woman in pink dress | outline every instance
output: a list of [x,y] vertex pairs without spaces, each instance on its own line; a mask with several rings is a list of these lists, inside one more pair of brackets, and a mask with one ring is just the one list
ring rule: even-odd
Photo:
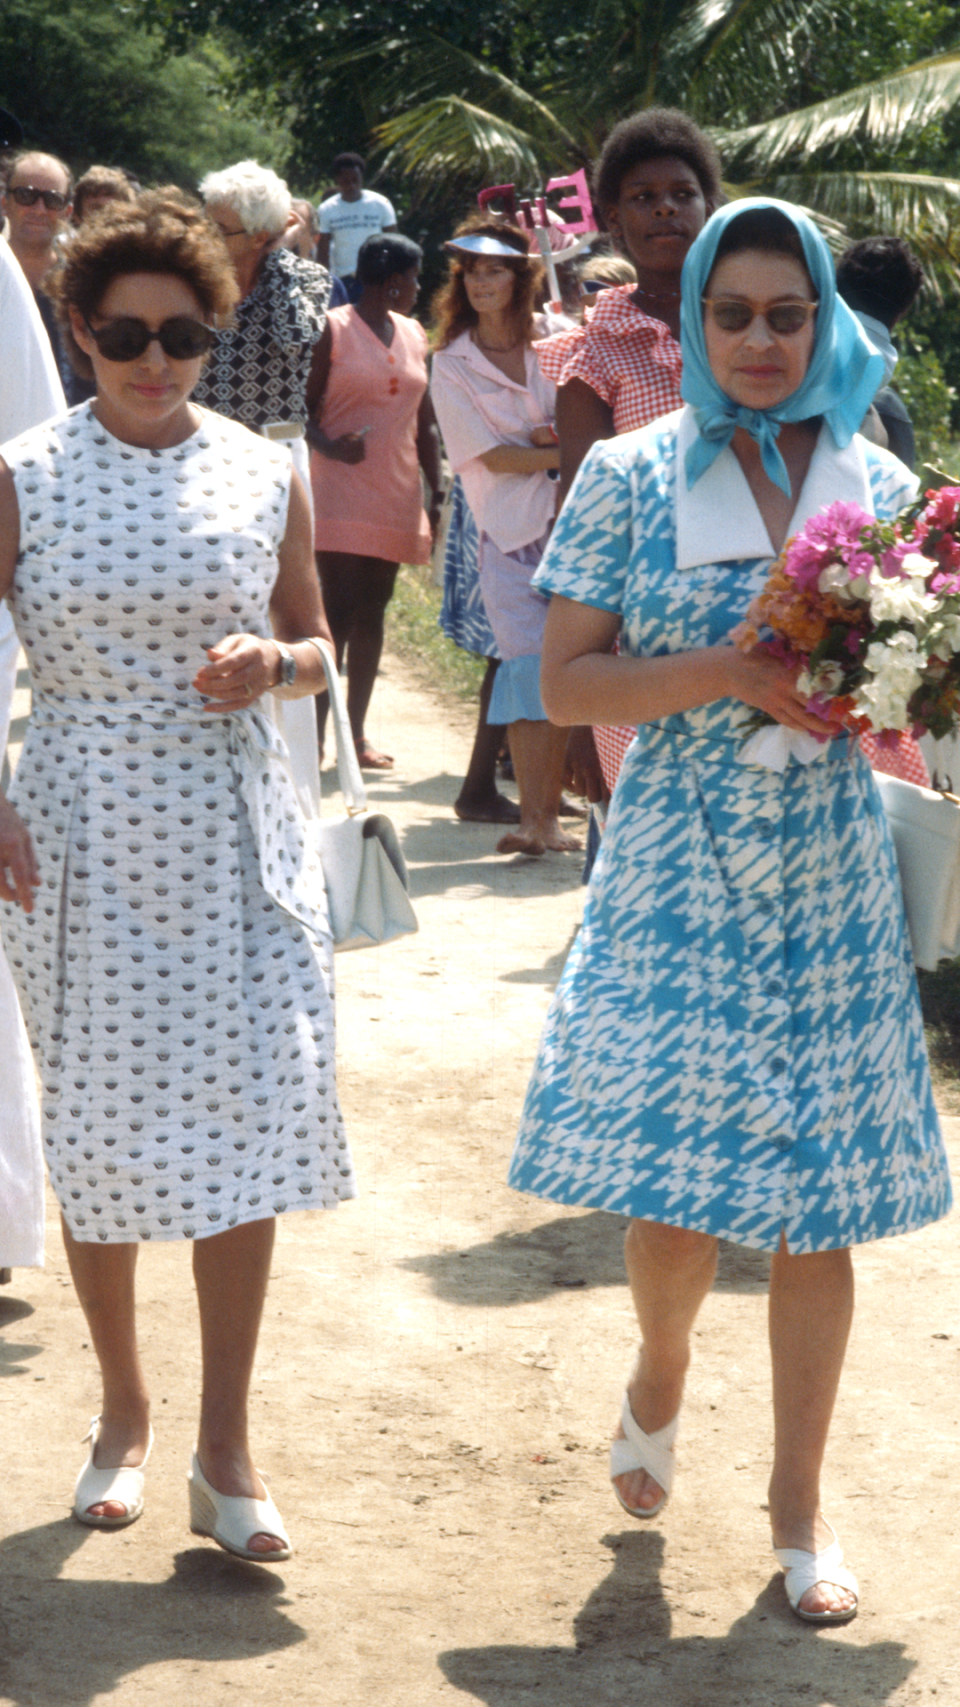
[[[367,741],[364,726],[382,649],[384,616],[401,562],[428,563],[443,498],[439,440],[427,387],[426,334],[410,316],[416,301],[422,250],[398,233],[367,238],[358,255],[357,272],[362,288],[358,303],[333,310],[328,316],[308,394],[311,419],[305,432],[310,446],[317,564],[339,663],[347,657],[347,704],[358,757],[363,768],[390,769],[394,760]],[[429,514],[424,511],[421,468],[430,492]]]

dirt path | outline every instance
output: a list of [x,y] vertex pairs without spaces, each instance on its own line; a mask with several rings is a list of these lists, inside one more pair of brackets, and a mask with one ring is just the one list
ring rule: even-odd
[[605,1453],[634,1339],[615,1216],[562,1211],[506,1191],[503,1177],[543,1011],[581,912],[577,859],[556,855],[526,866],[496,860],[491,830],[457,825],[450,808],[471,736],[469,718],[429,699],[392,658],[378,687],[371,736],[399,756],[396,773],[373,791],[403,828],[422,928],[414,940],[338,960],[341,1087],[363,1195],[333,1215],[294,1215],[282,1224],[254,1394],[254,1437],[299,1550],[276,1572],[237,1563],[189,1535],[184,1481],[194,1430],[199,1355],[186,1249],[146,1246],[141,1253],[142,1320],[157,1432],[143,1520],[114,1536],[85,1531],[66,1516],[84,1430],[99,1401],[96,1369],[66,1274],[51,1198],[47,1270],[18,1273],[0,1296],[0,1417],[7,1461],[0,1498],[0,1701],[24,1707],[269,1700],[290,1707],[423,1707],[464,1701],[499,1707],[788,1707],[899,1707],[960,1702],[955,1581],[960,1560],[960,1265],[956,1221],[858,1253],[859,1307],[828,1467],[828,1511],[860,1576],[864,1611],[846,1630],[811,1632],[790,1618],[770,1553],[764,1504],[770,1433],[763,1258],[730,1250],[700,1322],[674,1497],[664,1517],[646,1528],[622,1517],[606,1482]]

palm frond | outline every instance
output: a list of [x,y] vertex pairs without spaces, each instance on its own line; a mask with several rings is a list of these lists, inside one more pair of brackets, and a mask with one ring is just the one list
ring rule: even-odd
[[791,157],[812,157],[826,152],[855,137],[861,137],[875,147],[896,146],[908,132],[916,131],[949,113],[960,101],[960,52],[952,51],[918,63],[902,72],[861,85],[841,95],[768,121],[733,131],[714,130],[714,137],[731,171],[766,174]]
[[559,151],[552,159],[549,151],[540,151],[526,131],[453,94],[427,102],[383,122],[373,132],[378,149],[384,150],[384,167],[401,169],[419,194],[428,194],[439,185],[446,193],[452,183],[469,180],[475,185],[506,181],[537,186],[551,167],[563,163],[565,156]]
[[574,106],[574,128],[568,124],[561,103],[549,103],[486,60],[428,33],[412,38],[393,38],[325,61],[324,74],[341,75],[366,63],[366,88],[374,109],[382,116],[373,133],[377,146],[387,150],[390,166],[413,175],[418,188],[425,188],[430,177],[448,172],[478,178],[493,168],[515,171],[525,178],[540,176],[536,161],[559,163],[582,162],[590,157],[592,142],[589,130],[578,123]]
[[837,10],[833,0],[754,0],[697,0],[678,22],[670,37],[670,53],[700,59],[711,57],[733,40],[742,37],[745,31],[761,27],[767,36],[787,36],[799,28],[809,30],[819,15],[832,18]]
[[785,200],[806,202],[820,221],[825,215],[844,233],[844,244],[852,237],[881,232],[902,236],[912,247],[925,267],[932,291],[939,299],[946,293],[960,296],[960,180],[928,175],[878,171],[828,172],[777,175],[764,180],[763,191]]

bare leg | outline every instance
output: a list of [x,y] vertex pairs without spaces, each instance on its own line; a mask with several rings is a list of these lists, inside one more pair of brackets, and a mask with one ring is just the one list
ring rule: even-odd
[[[835,1250],[807,1255],[790,1255],[783,1241],[771,1267],[769,1314],[775,1429],[774,1465],[768,1492],[774,1546],[818,1551],[830,1544],[831,1534],[820,1512],[820,1474],[852,1320],[854,1291],[850,1250]],[[810,1612],[853,1608],[855,1598],[849,1591],[825,1583],[808,1590],[799,1604]]]
[[[141,1465],[147,1452],[149,1440],[149,1402],[137,1345],[135,1319],[135,1272],[138,1246],[134,1243],[110,1244],[77,1241],[62,1221],[64,1245],[77,1295],[86,1320],[101,1372],[103,1395],[100,1427],[93,1459],[98,1468]],[[118,1518],[125,1512],[122,1503],[109,1501],[90,1506],[92,1514]]]
[[[263,1498],[265,1492],[249,1452],[247,1403],[261,1318],[266,1294],[276,1225],[272,1218],[250,1223],[193,1243],[193,1263],[200,1315],[203,1374],[197,1453],[202,1471],[213,1488],[223,1495]],[[247,1541],[251,1550],[264,1552],[282,1550],[276,1537],[261,1535]]]
[[[709,1235],[633,1219],[625,1237],[625,1261],[642,1340],[637,1367],[627,1387],[633,1417],[646,1434],[665,1427],[679,1411],[690,1354],[690,1335],[701,1304],[712,1286],[716,1268],[717,1240]],[[622,1497],[629,1506],[640,1509],[656,1506],[664,1490],[644,1471],[634,1471],[616,1479]],[[622,1438],[623,1429],[617,1426],[617,1438]]]
[[457,816],[468,821],[504,823],[520,821],[519,810],[509,798],[498,791],[496,784],[496,763],[506,726],[488,724],[487,716],[493,684],[501,660],[490,657],[480,690],[478,724],[466,774],[454,807]]
[[521,821],[518,829],[503,836],[497,845],[497,851],[504,853],[517,852],[538,856],[548,848],[557,851],[576,851],[581,849],[581,842],[561,829],[558,816],[564,772],[568,731],[545,721],[523,719],[509,724],[509,739],[520,798]]

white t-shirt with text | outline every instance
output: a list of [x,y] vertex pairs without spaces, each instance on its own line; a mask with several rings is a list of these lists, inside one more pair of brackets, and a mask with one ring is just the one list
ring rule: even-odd
[[331,236],[330,271],[340,278],[355,274],[358,251],[365,239],[397,224],[396,216],[390,200],[377,192],[363,189],[356,201],[347,201],[338,193],[322,202],[319,208],[320,233]]

